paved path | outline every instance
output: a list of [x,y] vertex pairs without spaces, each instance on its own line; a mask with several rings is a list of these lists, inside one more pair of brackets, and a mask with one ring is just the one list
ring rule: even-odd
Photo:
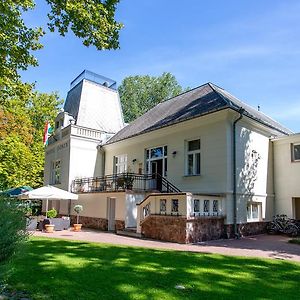
[[182,251],[186,251],[206,253],[214,253],[227,255],[268,258],[288,260],[291,260],[300,262],[300,245],[292,244],[288,243],[289,238],[282,236],[261,235],[243,238],[239,240],[224,240],[210,241],[197,244],[181,244],[142,239],[120,236],[113,233],[104,232],[93,230],[85,229],[80,232],[74,232],[69,230],[57,231],[53,233],[35,232],[34,235],[41,237],[49,237],[73,240],[87,241],[91,242],[106,243],[118,245],[134,246],[161,249],[166,249]]

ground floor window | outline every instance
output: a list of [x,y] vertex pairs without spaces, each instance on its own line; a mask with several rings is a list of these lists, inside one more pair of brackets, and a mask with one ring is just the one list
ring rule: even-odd
[[143,209],[143,213],[144,217],[146,217],[150,215],[151,214],[150,207],[150,203],[148,203]]
[[178,213],[179,209],[178,211],[178,199],[172,199],[172,208],[171,209],[172,213]]
[[200,211],[200,200],[198,199],[194,199],[194,212],[199,213]]
[[166,199],[160,199],[160,212],[162,213],[166,213]]
[[261,218],[261,203],[255,202],[251,203],[248,203],[247,208],[247,221],[259,221]]
[[209,199],[202,200],[198,199],[194,199],[193,202],[193,214],[196,216],[200,215],[205,216],[218,216],[220,213],[220,205],[219,200],[207,200]]

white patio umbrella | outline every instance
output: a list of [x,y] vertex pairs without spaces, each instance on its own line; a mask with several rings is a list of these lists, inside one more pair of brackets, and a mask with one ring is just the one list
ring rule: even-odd
[[78,195],[69,192],[49,185],[47,186],[41,187],[28,192],[22,194],[17,197],[20,199],[31,199],[46,200],[46,217],[47,219],[48,205],[48,200],[78,200]]

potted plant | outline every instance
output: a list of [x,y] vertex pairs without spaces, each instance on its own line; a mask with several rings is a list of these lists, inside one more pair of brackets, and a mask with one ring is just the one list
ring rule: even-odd
[[134,175],[131,173],[125,173],[124,176],[124,184],[126,189],[131,190],[132,190],[133,186],[134,179]]
[[117,187],[120,188],[125,189],[132,190],[133,186],[134,178],[134,174],[130,173],[122,173],[117,179]]
[[75,224],[73,224],[73,230],[77,232],[80,231],[81,231],[82,224],[79,223],[79,216],[80,212],[84,211],[83,210],[83,206],[81,205],[75,205],[74,208],[75,213],[76,211],[77,216],[77,220]]
[[[51,221],[49,222],[50,224],[45,224],[45,231],[48,233],[53,233],[55,225],[50,223],[52,222]],[[53,208],[47,212],[47,217],[51,219],[51,218],[55,218],[57,216],[57,212],[56,209]],[[44,221],[46,221],[45,219]]]

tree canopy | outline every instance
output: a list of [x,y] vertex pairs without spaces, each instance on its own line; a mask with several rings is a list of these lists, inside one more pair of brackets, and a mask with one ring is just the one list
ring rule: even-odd
[[[34,9],[35,0],[6,0],[0,2],[0,191],[20,185],[30,185],[35,188],[43,183],[44,151],[42,140],[45,121],[53,121],[62,102],[56,93],[47,94],[37,92],[31,83],[22,82],[19,72],[27,70],[31,66],[37,66],[38,62],[34,55],[35,51],[43,47],[39,40],[45,33],[43,28],[31,28],[26,25],[23,18],[25,12]],[[115,11],[119,0],[78,0],[74,1],[62,0],[45,0],[49,5],[50,10],[48,14],[48,27],[51,32],[57,30],[59,34],[63,36],[71,30],[74,34],[82,40],[85,46],[94,46],[99,50],[119,48],[119,32],[123,25],[115,20]]]
[[[98,50],[109,49],[115,49],[119,48],[119,32],[123,25],[115,21],[115,10],[119,0],[78,0],[74,1],[62,0],[46,0],[50,7],[48,28],[52,31],[58,30],[59,34],[63,36],[70,30],[78,37],[82,39],[85,46],[94,45]],[[0,2],[0,89],[6,92],[5,96],[10,95],[10,92],[15,90],[16,86],[11,85],[18,83],[18,89],[20,84],[18,70],[25,70],[30,66],[37,66],[39,61],[34,57],[33,52],[43,47],[39,40],[45,33],[42,28],[30,28],[24,22],[23,17],[23,13],[34,8],[35,4],[34,0],[7,0]]]
[[122,82],[118,89],[120,96],[121,103],[124,115],[125,122],[130,122],[132,121],[159,103],[178,95],[184,91],[173,74],[166,72],[159,76],[139,75],[126,77]]
[[49,94],[32,92],[23,99],[19,97],[12,98],[4,105],[0,107],[0,190],[4,190],[12,187],[16,187],[22,185],[29,185],[33,187],[37,187],[43,183],[44,151],[44,147],[42,141],[44,126],[46,120],[53,121],[57,113],[62,102],[56,93]]

